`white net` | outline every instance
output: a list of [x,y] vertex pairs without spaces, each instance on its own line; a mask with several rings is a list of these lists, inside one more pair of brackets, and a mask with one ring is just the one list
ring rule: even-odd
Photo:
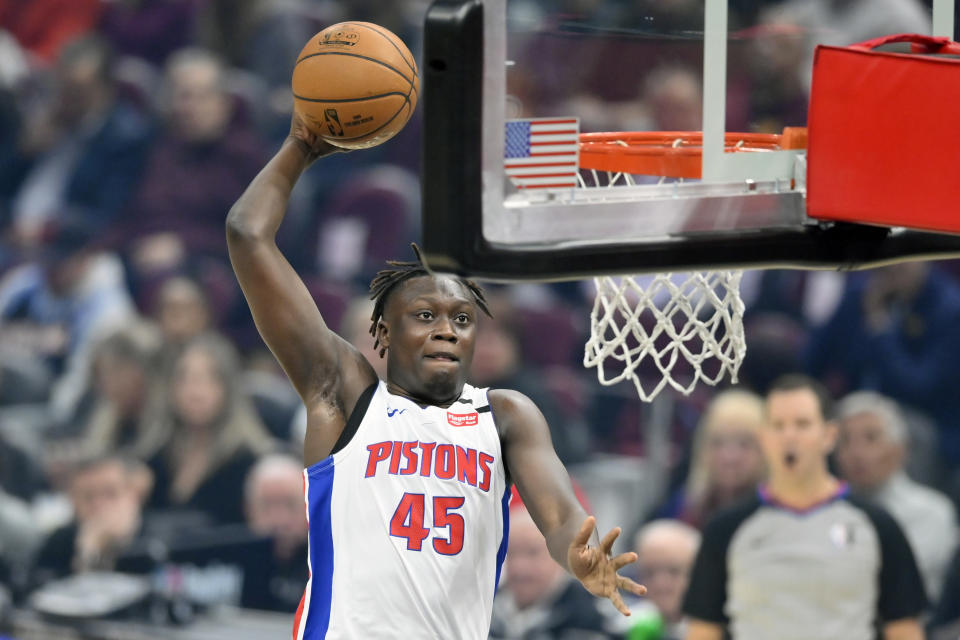
[[[743,271],[734,270],[595,278],[596,298],[591,314],[591,336],[585,346],[584,367],[596,367],[600,384],[612,385],[628,379],[633,382],[641,399],[648,402],[668,386],[688,395],[700,381],[715,385],[728,375],[733,383],[746,352],[743,323],[744,306],[738,290]],[[581,177],[581,187],[602,200],[609,189],[634,183],[631,175],[593,172]]]
[[746,351],[742,319],[744,307],[738,291],[742,271],[718,271],[644,276],[603,277],[594,279],[597,290],[595,303],[591,315],[591,336],[585,347],[584,366],[597,368],[598,380],[606,386],[628,379],[632,380],[642,400],[649,401],[668,385],[688,395],[700,381],[715,385],[727,375],[736,383],[737,373]]

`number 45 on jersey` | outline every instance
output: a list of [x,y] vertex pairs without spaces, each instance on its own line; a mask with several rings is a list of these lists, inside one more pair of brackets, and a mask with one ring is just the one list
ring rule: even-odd
[[[421,551],[424,540],[430,536],[431,529],[424,527],[426,497],[422,494],[412,493],[404,493],[390,523],[390,536],[407,539],[407,549],[413,551]],[[447,537],[434,535],[432,542],[435,552],[445,555],[456,555],[463,549],[464,521],[462,515],[455,511],[464,505],[465,497],[456,497],[442,496],[433,498],[433,528],[447,528]]]

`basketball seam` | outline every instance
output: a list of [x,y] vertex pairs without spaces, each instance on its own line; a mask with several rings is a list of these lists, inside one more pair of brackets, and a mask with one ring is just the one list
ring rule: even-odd
[[[397,51],[403,60],[411,70],[413,73],[415,78],[418,78],[418,72],[416,66],[408,62],[402,50],[397,46],[395,42],[382,31],[369,24],[354,22],[349,24],[351,24],[369,29],[382,37],[390,43]],[[413,57],[412,51],[410,52],[411,58]]]
[[309,54],[298,60],[295,66],[297,66],[306,59],[318,56],[331,55],[335,55],[360,58],[383,66],[398,74],[406,81],[412,85],[413,81],[405,76],[404,73],[392,66],[378,59],[354,53],[344,52],[318,52]]
[[409,101],[409,93],[405,94],[401,91],[395,91],[366,97],[343,99],[307,98],[294,93],[293,96],[297,99],[310,102],[337,103],[357,102],[392,96],[403,96],[405,101]]

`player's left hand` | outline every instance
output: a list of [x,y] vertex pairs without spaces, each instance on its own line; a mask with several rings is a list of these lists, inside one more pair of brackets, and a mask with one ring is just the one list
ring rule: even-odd
[[330,144],[309,128],[304,119],[295,109],[292,114],[290,131],[288,138],[298,144],[306,153],[308,166],[319,158],[336,153],[349,151]]
[[571,572],[584,586],[587,590],[596,596],[608,598],[623,615],[629,616],[630,612],[619,592],[622,589],[641,597],[647,591],[645,587],[626,577],[618,575],[618,570],[638,559],[637,554],[631,551],[611,558],[612,546],[622,530],[618,527],[613,529],[603,539],[598,547],[588,546],[588,542],[595,527],[596,519],[590,515],[584,522],[568,549],[568,565]]

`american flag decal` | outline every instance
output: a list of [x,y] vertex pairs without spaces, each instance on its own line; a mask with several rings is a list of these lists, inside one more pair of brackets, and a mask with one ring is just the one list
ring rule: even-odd
[[522,120],[510,120],[506,121],[505,158],[505,172],[517,188],[525,189],[572,188],[577,186],[579,153],[579,122],[577,118],[541,118]]

